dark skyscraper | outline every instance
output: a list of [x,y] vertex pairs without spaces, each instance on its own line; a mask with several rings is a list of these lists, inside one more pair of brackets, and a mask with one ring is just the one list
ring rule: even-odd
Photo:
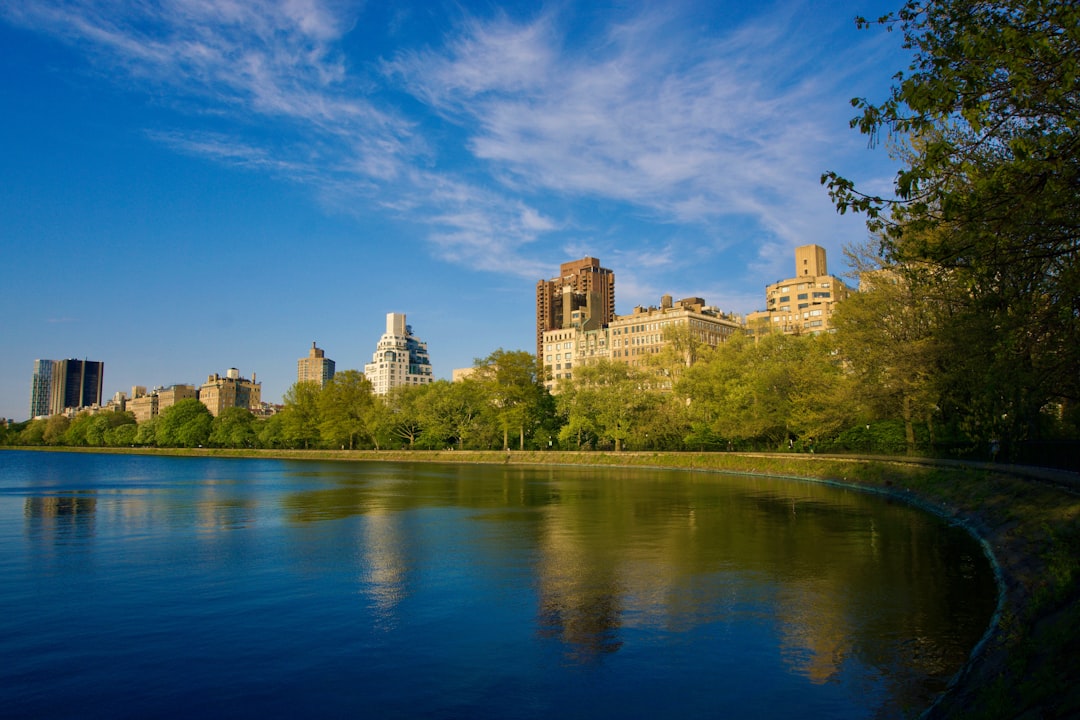
[[31,391],[30,418],[63,413],[65,409],[86,407],[101,404],[103,377],[103,362],[72,359],[56,361],[45,359],[39,359],[34,361],[34,372]]

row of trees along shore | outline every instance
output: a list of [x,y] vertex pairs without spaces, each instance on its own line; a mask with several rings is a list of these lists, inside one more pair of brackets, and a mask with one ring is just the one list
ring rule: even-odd
[[438,382],[375,398],[361,373],[346,370],[324,388],[299,384],[288,391],[283,412],[264,420],[237,409],[212,419],[197,402],[181,402],[138,427],[127,415],[51,418],[5,429],[2,440],[10,444],[408,448],[810,449],[974,455],[1019,460],[1019,448],[1050,441],[1071,441],[1075,461],[1080,388],[1080,4],[1054,0],[975,2],[969,0],[914,0],[882,18],[856,21],[863,30],[899,30],[912,59],[880,103],[856,97],[851,125],[875,144],[884,140],[901,167],[888,196],[865,191],[836,171],[821,176],[838,211],[864,214],[870,232],[865,246],[847,249],[863,290],[837,307],[835,333],[820,337],[767,336],[756,343],[738,337],[713,351],[696,345],[691,336],[671,337],[670,349],[645,368],[606,362],[576,368],[554,397],[545,392],[531,354],[500,350],[479,361],[476,375],[463,383]]
[[[556,395],[547,392],[531,352],[498,350],[476,362],[476,371],[464,381],[400,387],[384,397],[374,395],[368,379],[356,369],[339,372],[328,384],[297,383],[287,391],[281,413],[260,419],[245,409],[229,408],[215,418],[199,400],[179,401],[155,418],[137,424],[131,413],[115,412],[38,419],[8,428],[2,440],[9,445],[192,447],[306,449],[423,449],[722,450],[769,450],[988,457],[995,440],[1004,458],[1004,440],[979,429],[1002,430],[990,418],[983,422],[949,400],[939,376],[918,365],[918,348],[894,337],[888,344],[880,334],[887,325],[863,320],[882,299],[891,304],[898,287],[888,282],[876,298],[877,289],[851,298],[837,314],[839,330],[832,334],[795,336],[772,334],[758,340],[740,335],[711,350],[685,328],[669,329],[667,347],[642,368],[606,360],[573,368],[573,379],[561,381]],[[1043,440],[1076,438],[1076,416],[1054,407],[1030,424]]]

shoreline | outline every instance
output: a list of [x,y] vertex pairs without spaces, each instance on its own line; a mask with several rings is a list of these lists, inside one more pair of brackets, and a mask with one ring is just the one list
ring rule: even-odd
[[986,631],[948,687],[921,716],[928,718],[1047,718],[1080,716],[1080,609],[1080,475],[1047,469],[898,457],[747,453],[681,453],[638,451],[397,451],[176,449],[138,448],[28,448],[2,449],[174,456],[363,462],[451,463],[550,466],[594,466],[688,470],[782,477],[841,485],[896,499],[960,525],[979,542],[994,571],[998,587],[998,606]]

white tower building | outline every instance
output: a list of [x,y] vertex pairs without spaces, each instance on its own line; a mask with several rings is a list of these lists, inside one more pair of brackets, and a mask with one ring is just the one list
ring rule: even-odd
[[388,313],[386,317],[386,331],[381,337],[371,362],[365,365],[364,370],[365,376],[371,381],[375,395],[384,395],[395,387],[405,385],[419,385],[433,382],[432,370],[428,354],[427,345],[413,335],[411,327],[407,325],[405,314]]

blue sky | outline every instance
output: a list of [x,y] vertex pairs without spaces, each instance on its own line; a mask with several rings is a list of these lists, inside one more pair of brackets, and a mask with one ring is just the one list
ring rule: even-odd
[[849,128],[851,97],[885,98],[893,74],[906,64],[897,33],[855,30],[854,15],[878,16],[894,7],[881,2],[559,2],[551,3],[184,0],[9,0],[0,6],[0,274],[5,300],[0,320],[0,416],[26,419],[34,358],[104,360],[106,397],[135,385],[197,384],[232,367],[263,382],[263,399],[277,402],[296,378],[296,362],[316,340],[341,369],[362,369],[385,326],[386,312],[405,312],[416,334],[427,342],[437,377],[498,349],[534,348],[534,283],[557,274],[559,263],[591,254],[615,272],[617,313],[659,302],[660,295],[700,296],[725,310],[744,313],[763,307],[765,285],[792,273],[794,247],[815,242],[827,248],[831,273],[845,273],[841,249],[867,236],[861,218],[836,214],[818,177],[834,169],[870,188],[888,189],[896,169],[886,153]]

